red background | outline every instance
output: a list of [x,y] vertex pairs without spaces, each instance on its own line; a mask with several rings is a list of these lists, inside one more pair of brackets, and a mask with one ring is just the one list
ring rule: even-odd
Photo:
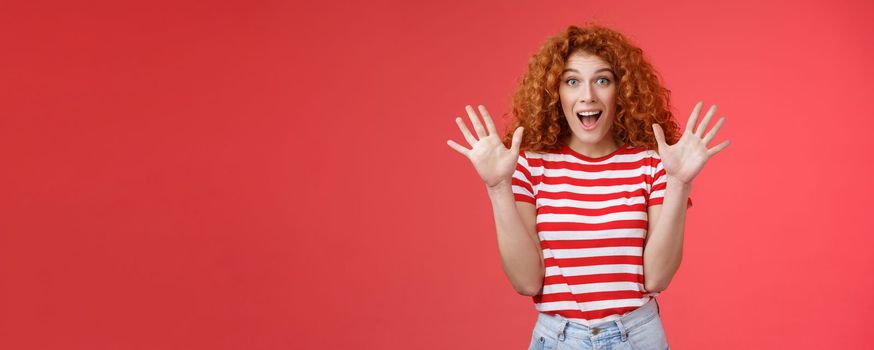
[[874,316],[874,241],[869,225],[872,191],[871,83],[874,23],[871,4],[863,1],[726,1],[702,3],[689,1],[409,2],[303,2],[241,1],[5,2],[0,12],[0,349],[370,349],[525,348],[536,316],[531,299],[515,293],[501,270],[489,200],[469,162],[446,145],[447,138],[464,142],[452,118],[464,115],[464,104],[484,104],[496,118],[509,110],[510,96],[529,58],[547,37],[591,19],[620,30],[642,48],[673,92],[674,108],[683,126],[696,100],[716,105],[727,121],[712,145],[730,138],[733,144],[709,162],[693,186],[682,267],[660,299],[667,335],[674,349],[857,348],[867,345]]

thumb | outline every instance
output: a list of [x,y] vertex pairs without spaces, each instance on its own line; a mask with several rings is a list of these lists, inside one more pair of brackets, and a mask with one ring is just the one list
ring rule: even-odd
[[662,129],[660,125],[656,124],[652,124],[653,128],[655,137],[659,147],[660,148],[667,145],[665,141],[665,137]]
[[524,128],[522,127],[518,127],[515,131],[512,138],[510,151],[515,155],[518,155],[522,138],[524,132]]

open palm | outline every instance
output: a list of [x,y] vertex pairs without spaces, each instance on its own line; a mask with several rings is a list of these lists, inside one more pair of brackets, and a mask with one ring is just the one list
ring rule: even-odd
[[657,124],[653,124],[653,128],[658,145],[659,154],[666,172],[670,177],[688,184],[699,174],[703,167],[710,158],[731,144],[729,139],[707,150],[707,145],[714,137],[724,122],[725,118],[721,117],[712,129],[704,136],[704,131],[716,110],[716,105],[712,106],[705,116],[700,125],[695,129],[696,123],[704,102],[697,102],[687,123],[686,128],[678,142],[673,145],[669,145],[665,142],[665,138],[662,128]]
[[522,126],[516,129],[513,135],[510,150],[504,146],[489,114],[484,106],[479,106],[486,128],[484,128],[472,107],[468,105],[466,109],[478,139],[473,136],[460,117],[455,120],[471,148],[468,149],[451,140],[446,141],[448,145],[469,159],[484,182],[488,187],[494,187],[503,183],[510,184],[518,158],[523,130]]

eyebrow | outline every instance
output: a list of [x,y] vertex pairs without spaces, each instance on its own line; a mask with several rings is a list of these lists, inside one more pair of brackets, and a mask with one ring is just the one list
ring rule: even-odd
[[[604,71],[608,71],[615,76],[615,73],[609,68],[602,68],[597,70],[593,73],[598,73]],[[574,72],[580,74],[576,69],[568,68],[563,70],[562,75],[568,72]]]

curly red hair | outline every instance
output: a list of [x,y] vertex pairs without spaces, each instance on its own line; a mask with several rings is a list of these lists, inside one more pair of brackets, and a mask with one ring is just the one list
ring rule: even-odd
[[559,92],[560,76],[570,55],[578,51],[596,55],[609,64],[617,76],[618,83],[617,87],[616,116],[611,127],[612,134],[618,142],[657,151],[657,143],[651,125],[658,123],[664,131],[666,141],[671,145],[679,139],[680,129],[670,109],[670,91],[662,86],[656,71],[644,58],[642,50],[632,44],[619,32],[597,24],[589,24],[583,27],[570,26],[563,32],[547,40],[535,55],[530,58],[527,71],[522,77],[522,81],[512,98],[512,113],[514,117],[503,139],[505,146],[510,147],[513,132],[520,126],[526,128],[520,149],[540,152],[556,150],[571,133],[561,108]]

